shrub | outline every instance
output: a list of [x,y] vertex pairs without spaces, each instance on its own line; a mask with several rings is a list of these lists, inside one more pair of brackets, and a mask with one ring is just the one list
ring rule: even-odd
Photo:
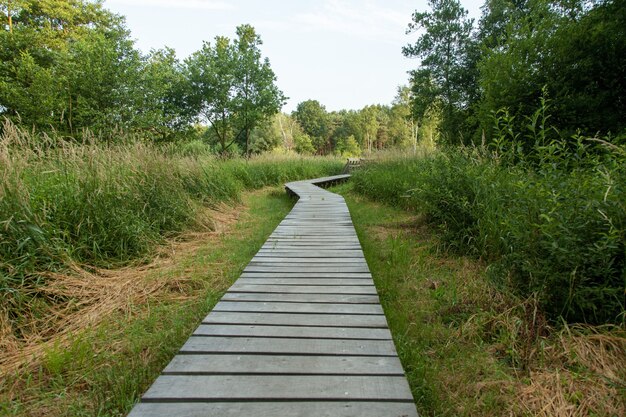
[[96,143],[87,137],[83,143],[72,143],[56,137],[36,136],[7,125],[0,140],[0,290],[4,295],[13,294],[15,288],[25,285],[36,285],[42,271],[63,269],[74,263],[98,266],[108,266],[147,255],[163,237],[181,230],[191,224],[200,206],[239,201],[242,190],[280,184],[292,180],[337,174],[343,166],[341,160],[328,158],[256,158],[249,160],[218,160],[208,153],[196,152],[190,155],[140,143],[109,145]]
[[539,170],[522,164],[507,166],[474,150],[437,152],[418,158],[373,162],[353,174],[354,190],[374,198],[424,213],[441,232],[442,243],[452,250],[481,257],[491,262],[492,275],[523,296],[536,295],[546,313],[554,319],[562,317],[570,321],[603,322],[619,320],[625,306],[626,178],[622,165],[614,160],[581,165],[574,169],[541,166]]

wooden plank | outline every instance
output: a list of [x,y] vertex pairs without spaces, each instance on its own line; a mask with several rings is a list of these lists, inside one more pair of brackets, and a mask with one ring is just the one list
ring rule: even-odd
[[162,374],[215,375],[234,375],[238,374],[257,375],[375,375],[400,376],[405,375],[398,357],[360,356],[309,356],[275,355],[187,354],[185,355],[177,355],[164,370]]
[[220,299],[223,301],[257,301],[270,302],[274,301],[287,302],[331,303],[358,304],[379,304],[379,297],[372,295],[358,295],[336,294],[286,294],[264,293],[244,293],[228,292]]
[[350,286],[306,286],[284,285],[263,285],[243,284],[236,282],[230,287],[229,292],[252,292],[257,293],[261,292],[272,293],[326,294],[341,294],[364,295],[377,295],[376,288],[372,285]]
[[381,315],[359,315],[305,314],[264,313],[244,312],[212,312],[203,319],[203,324],[235,324],[258,325],[277,325],[300,326],[339,327],[387,328],[386,318]]
[[294,250],[287,250],[283,248],[274,248],[270,249],[262,249],[257,253],[253,259],[266,258],[279,258],[300,259],[300,260],[309,258],[316,259],[324,259],[329,261],[334,258],[347,259],[353,258],[364,259],[363,252],[359,250],[343,249],[337,248],[330,250],[322,251],[310,249]]
[[269,242],[262,246],[259,252],[261,253],[272,252],[281,252],[290,253],[294,252],[325,251],[331,252],[340,251],[356,251],[362,253],[361,249],[357,243],[342,243],[332,244],[323,241],[315,242],[305,242],[291,241],[289,242]]
[[361,278],[372,279],[370,272],[364,273],[363,272],[357,273],[346,273],[310,272],[305,272],[299,271],[297,272],[243,272],[240,278],[332,278],[355,279]]
[[246,267],[243,271],[252,272],[296,272],[300,271],[315,272],[369,272],[367,265],[359,266],[344,266],[340,265],[334,266],[315,266],[313,265],[301,268],[292,266],[268,266],[252,265]]
[[241,400],[353,400],[412,401],[411,393],[404,377],[396,376],[319,376],[301,375],[297,376],[283,375],[278,376],[270,375],[265,376],[253,375],[195,375],[185,376],[161,375],[143,397],[143,401],[184,400],[200,401]]
[[356,255],[357,256],[327,257],[286,257],[275,255],[270,255],[262,256],[256,255],[250,262],[250,264],[275,264],[279,265],[302,264],[346,264],[350,266],[354,264],[366,264],[364,257]]
[[323,327],[283,326],[228,325],[216,324],[202,324],[195,330],[194,335],[201,336],[224,336],[239,337],[243,336],[252,337],[290,337],[295,338],[342,339],[381,340],[391,340],[391,335],[388,329],[378,328],[357,328]]
[[379,315],[384,314],[381,306],[377,304],[353,304],[321,303],[301,303],[269,302],[237,301],[219,301],[212,311],[260,312],[302,313],[337,314],[374,314]]
[[193,353],[217,353],[274,354],[317,355],[383,356],[396,356],[395,348],[392,340],[368,340],[346,339],[314,339],[247,337],[227,337],[219,336],[211,337],[191,336],[180,350],[180,354]]
[[128,417],[277,417],[281,416],[298,417],[389,417],[418,417],[414,404],[406,402],[372,402],[368,401],[352,402],[339,401],[327,402],[318,401],[310,402],[280,401],[282,402],[239,402],[183,403],[140,403],[131,412]]
[[249,284],[258,285],[296,285],[319,286],[330,286],[371,285],[373,284],[370,278],[343,279],[344,278],[257,278],[247,277],[245,278],[240,278],[237,282],[243,285]]

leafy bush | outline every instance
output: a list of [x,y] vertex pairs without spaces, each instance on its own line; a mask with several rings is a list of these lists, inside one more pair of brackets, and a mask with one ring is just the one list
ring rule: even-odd
[[377,199],[425,213],[429,220],[440,229],[442,242],[450,249],[481,257],[491,262],[493,276],[508,284],[518,293],[525,296],[536,294],[546,312],[554,319],[561,316],[571,321],[602,322],[618,320],[625,307],[626,171],[618,158],[606,158],[570,170],[551,164],[541,164],[537,170],[523,164],[507,166],[477,150],[438,152],[419,158],[374,162],[354,173],[353,180],[356,191]]
[[19,286],[36,284],[41,277],[38,272],[63,269],[74,263],[103,266],[124,262],[146,255],[165,236],[191,225],[199,206],[238,201],[243,190],[279,184],[292,180],[331,175],[341,172],[341,160],[328,158],[256,158],[249,160],[219,160],[204,152],[185,155],[142,143],[115,145],[94,144],[87,139],[85,144],[68,143],[59,138],[36,137],[7,125],[0,140],[0,291],[3,297]]

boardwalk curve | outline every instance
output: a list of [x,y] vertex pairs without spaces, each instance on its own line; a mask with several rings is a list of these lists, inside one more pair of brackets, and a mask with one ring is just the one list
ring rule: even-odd
[[281,416],[376,417],[380,416],[415,417],[417,412],[367,265],[344,199],[317,186],[347,179],[349,174],[285,184],[287,191],[300,197],[293,209],[274,231],[237,280],[200,325],[130,413],[129,417],[164,416],[199,417],[244,416],[267,417]]

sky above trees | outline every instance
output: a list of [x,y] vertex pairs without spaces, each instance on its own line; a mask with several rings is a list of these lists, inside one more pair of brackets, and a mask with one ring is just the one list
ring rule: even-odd
[[[413,10],[427,10],[427,0],[323,0],[319,1],[241,0],[236,2],[219,0],[106,0],[104,6],[113,12],[124,15],[137,47],[146,52],[153,48],[168,46],[175,49],[179,58],[184,58],[202,47],[202,40],[210,40],[219,35],[234,36],[235,27],[243,23],[250,23],[263,38],[263,54],[268,57],[278,79],[278,85],[289,98],[284,110],[289,112],[295,109],[298,103],[313,98],[324,104],[328,110],[359,109],[371,103],[391,103],[397,90],[397,85],[408,81],[407,71],[415,69],[417,61],[403,57],[400,49],[417,38],[417,34],[405,35]],[[462,4],[469,12],[469,16],[478,19],[482,0],[462,0]]]

